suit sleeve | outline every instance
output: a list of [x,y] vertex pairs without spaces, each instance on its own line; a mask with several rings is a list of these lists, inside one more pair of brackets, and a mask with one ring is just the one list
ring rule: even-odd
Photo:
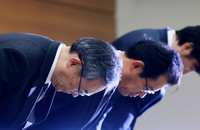
[[25,73],[27,69],[27,61],[25,56],[24,53],[19,50],[8,48],[2,48],[4,49],[0,49],[0,98],[5,94],[6,94],[14,88],[22,83],[22,79],[25,75]]
[[131,123],[132,125],[133,121],[137,115],[139,111],[138,110],[136,104],[133,104],[131,100],[131,98],[123,97],[121,97],[114,105],[112,109],[107,115],[105,119],[102,124],[101,129],[104,130],[121,129],[127,130],[131,128]]

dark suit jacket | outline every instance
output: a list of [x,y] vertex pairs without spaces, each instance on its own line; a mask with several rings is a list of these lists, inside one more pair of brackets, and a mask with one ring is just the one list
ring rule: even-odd
[[[121,127],[121,125],[125,122],[125,118],[122,116],[127,113],[132,112],[131,114],[136,117],[143,113],[149,107],[161,99],[160,91],[153,95],[147,95],[147,98],[143,99],[137,98],[138,99],[124,97],[120,95],[116,90],[109,104],[107,104],[110,97],[110,95],[103,99],[104,99],[103,103],[98,104],[102,100],[104,91],[88,97],[78,97],[74,99],[70,95],[66,95],[61,93],[56,93],[55,99],[52,108],[48,117],[45,121],[38,125],[30,128],[33,130],[38,129],[49,129],[53,130],[62,129],[78,130],[83,129],[92,129],[90,130],[96,129],[96,126],[103,116],[106,113],[111,110],[112,107],[116,109],[115,114],[108,116],[110,120],[106,123],[109,127],[105,128],[112,129],[117,129],[116,125]],[[162,30],[143,30],[148,33],[144,34],[144,31],[137,31],[136,36],[132,36],[132,34],[129,34],[129,39],[126,40],[126,44],[122,42],[124,41],[123,37],[116,40],[120,41],[112,43],[120,50],[125,50],[133,44],[140,40],[144,39],[144,37],[152,36],[152,40],[158,40],[163,42],[167,42],[166,33],[166,29]],[[134,39],[133,43],[129,41],[130,37],[133,41]],[[93,116],[94,118],[90,123],[89,121]],[[94,116],[95,111],[99,112]],[[129,121],[134,123],[134,120]]]
[[52,108],[46,120],[39,124],[35,126],[28,128],[28,130],[43,129],[48,129],[55,130],[64,129],[75,130],[86,129],[90,129],[91,125],[96,119],[96,118],[108,102],[113,92],[113,91],[105,95],[104,96],[104,91],[102,91],[98,93],[91,96],[87,96],[81,97],[81,96],[74,98],[72,96],[57,92],[55,98]]
[[[0,37],[0,105],[0,129],[11,128],[19,129],[24,127],[23,126],[34,107],[35,109],[36,123],[41,121],[47,116],[50,105],[54,96],[55,90],[51,85],[47,91],[46,88],[47,88],[44,84],[52,64],[58,47],[60,43],[52,40],[46,37],[41,36],[32,34],[16,33],[9,33],[7,34],[1,34]],[[44,91],[46,93],[44,99],[39,102],[36,101]],[[40,119],[36,117],[39,112],[39,114],[43,113]],[[45,106],[40,109],[40,105]]]
[[[134,127],[135,122],[138,116],[139,116],[152,106],[161,100],[165,93],[165,88],[163,88],[162,91],[159,91],[152,95],[153,94],[147,94],[146,97],[142,98],[136,97],[138,98],[133,98],[120,96],[117,101],[115,98],[113,103],[112,98],[111,101],[108,105],[107,110],[108,111],[103,114],[107,114],[107,116],[104,115],[104,117],[100,118],[99,122],[95,126],[101,125],[101,129],[103,130],[120,129],[133,129]],[[152,40],[166,44],[167,44],[167,30],[171,28],[166,28],[164,29],[143,29],[130,32],[126,34],[115,40],[112,44],[119,50],[123,50],[123,51],[127,50],[130,46],[141,40]],[[100,121],[103,121],[103,123],[101,122]]]

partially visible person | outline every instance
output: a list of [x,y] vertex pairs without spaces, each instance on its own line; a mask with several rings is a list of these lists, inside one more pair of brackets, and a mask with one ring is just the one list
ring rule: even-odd
[[[90,113],[89,112],[99,107],[95,101],[100,100],[102,95],[101,92],[89,97],[80,97],[79,99],[75,100],[71,104],[63,103],[67,99],[66,95],[57,94],[48,118],[40,124],[34,126],[31,130],[38,129],[49,129],[53,130],[60,129],[71,129],[75,130],[82,129],[95,129],[93,126],[101,115],[104,114],[104,110],[110,110],[110,105],[115,104],[118,99],[123,96],[136,97],[138,96],[142,98],[148,93],[152,94],[164,87],[170,86],[175,84],[179,84],[182,74],[183,70],[183,66],[179,54],[175,51],[167,46],[161,44],[153,41],[146,40],[138,42],[125,51],[121,51],[121,56],[123,60],[122,78],[117,89],[111,98],[110,103],[106,103],[99,113],[95,117]],[[120,116],[115,118],[121,118]],[[108,107],[105,106],[108,105]]]
[[34,34],[20,33],[8,33],[6,34],[0,34],[0,112],[0,129],[24,129],[31,125],[39,123],[47,117],[53,101],[55,93],[55,90],[59,92],[63,92],[71,96],[76,97],[79,95],[91,95],[101,91],[106,88],[106,92],[114,90],[120,80],[121,70],[121,59],[118,55],[117,51],[108,43],[94,38],[83,38],[77,41],[70,46],[67,46],[63,43],[54,41],[46,37]]
[[[176,50],[180,54],[184,67],[184,74],[194,71],[200,74],[200,26],[189,26],[179,30],[174,30],[169,28],[161,29],[145,29],[135,30],[128,33],[122,36],[115,40],[112,44],[119,50],[125,51],[131,46],[141,40],[149,39],[160,42],[169,46]],[[138,98],[140,97],[135,98],[125,97],[121,96],[116,103],[112,105],[112,110],[111,110],[105,114],[106,118],[101,120],[100,125],[102,130],[119,129],[133,129],[136,121],[138,117],[142,115],[144,112],[157,103],[161,100],[165,93],[166,89],[165,88],[157,92],[153,95],[149,94],[144,98]]]

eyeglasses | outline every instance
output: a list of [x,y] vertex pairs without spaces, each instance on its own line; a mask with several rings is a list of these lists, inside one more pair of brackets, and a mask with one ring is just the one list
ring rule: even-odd
[[144,92],[150,94],[155,94],[155,91],[148,88],[147,78],[145,76],[145,89],[141,89],[141,92]]
[[79,56],[79,58],[81,61],[82,68],[81,71],[79,83],[78,88],[78,92],[74,92],[79,96],[83,96],[88,95],[87,92],[84,92],[80,91],[81,84],[83,72],[83,65],[81,56]]

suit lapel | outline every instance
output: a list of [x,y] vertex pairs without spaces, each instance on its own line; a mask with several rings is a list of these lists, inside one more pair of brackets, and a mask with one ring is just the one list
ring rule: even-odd
[[95,112],[91,118],[81,129],[82,130],[87,129],[91,126],[92,126],[93,121],[97,118],[101,111],[104,107],[105,105],[106,107],[106,105],[109,101],[116,89],[114,90],[110,91],[112,92],[106,93],[104,94]]
[[[43,91],[44,93],[45,89],[44,84],[51,67],[52,64],[59,45],[59,43],[54,43],[56,44],[49,44],[47,51],[45,55],[45,57],[40,69],[40,75],[33,85],[31,90],[30,91],[28,96],[18,116],[15,120],[9,127],[10,129],[15,128],[23,128],[27,120],[31,113],[35,108],[37,102]],[[53,90],[51,90],[52,92],[53,93],[48,96],[54,96]],[[53,87],[50,88],[54,89]],[[51,100],[52,98],[48,99]],[[48,114],[47,112],[46,114]]]
[[42,87],[38,87],[38,85],[37,81],[36,81],[33,86],[32,89],[32,91],[30,91],[29,95],[26,100],[23,107],[18,116],[13,123],[9,126],[11,129],[14,128],[18,128],[20,125],[20,128],[24,126],[27,120],[27,119],[30,115],[30,114],[33,110],[35,106],[40,94],[42,93],[43,89]]
[[44,98],[40,101],[37,103],[35,110],[35,116],[36,120],[35,124],[37,124],[46,119],[50,110],[50,109],[52,105],[56,90],[55,92],[55,88],[54,90],[53,86],[50,86],[46,93],[45,94]]

